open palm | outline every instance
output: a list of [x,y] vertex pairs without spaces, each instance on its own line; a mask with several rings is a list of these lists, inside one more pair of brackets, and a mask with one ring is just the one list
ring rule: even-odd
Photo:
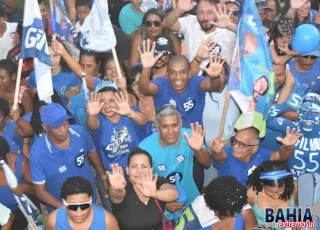
[[140,54],[140,58],[143,68],[152,68],[158,60],[162,57],[162,53],[157,54],[159,55],[154,56],[155,44],[157,43],[153,42],[152,45],[149,39],[145,41],[143,41],[143,44],[142,51],[140,47],[138,47],[138,50]]
[[141,184],[137,184],[135,185],[138,189],[145,197],[154,198],[156,195],[157,190],[156,185],[157,180],[158,176],[157,175],[153,176],[152,171],[152,169],[145,169],[142,173],[141,178],[142,176],[142,182]]
[[283,144],[285,146],[292,146],[296,144],[299,139],[302,135],[299,131],[294,128],[291,131],[289,127],[287,127],[286,132],[286,136],[284,138],[278,137],[277,136],[277,140]]
[[203,130],[201,125],[197,122],[195,124],[191,123],[190,125],[191,131],[191,136],[190,136],[186,133],[184,133],[184,135],[187,140],[188,144],[192,150],[198,151],[201,150],[204,140],[204,136],[205,134]]
[[180,10],[181,10],[185,12],[191,11],[197,4],[197,3],[191,0],[178,0],[177,8]]
[[115,94],[115,101],[118,107],[118,109],[111,109],[115,112],[121,115],[129,115],[131,111],[131,109],[128,100],[128,95],[121,92],[119,93],[121,94]]
[[127,183],[124,176],[123,171],[123,169],[117,164],[113,164],[115,165],[111,165],[111,168],[112,172],[107,171],[109,183],[112,189],[117,190],[122,190],[126,188]]
[[210,77],[218,77],[220,74],[223,68],[223,66],[225,62],[225,60],[221,58],[216,55],[214,57],[211,53],[209,58],[210,60],[209,67],[201,67],[207,74]]
[[88,102],[87,107],[87,111],[89,115],[98,115],[100,112],[104,104],[100,102],[100,94],[96,92],[91,92],[89,101]]
[[227,10],[225,6],[220,6],[222,5],[218,4],[218,9],[217,11],[214,7],[213,9],[216,15],[217,19],[217,21],[215,22],[210,22],[215,26],[221,28],[225,28],[229,26],[230,26],[231,22],[231,16],[232,12],[231,11],[228,15],[227,12]]
[[290,7],[294,9],[298,9],[302,7],[303,5],[307,3],[308,0],[290,0]]

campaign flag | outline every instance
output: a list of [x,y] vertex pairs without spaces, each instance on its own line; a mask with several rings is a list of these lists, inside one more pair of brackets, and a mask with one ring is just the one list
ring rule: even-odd
[[243,10],[239,25],[237,42],[231,66],[231,69],[228,84],[228,89],[231,95],[243,113],[235,124],[235,128],[239,130],[249,127],[254,127],[258,129],[260,137],[264,137],[266,130],[266,120],[269,109],[274,99],[275,93],[275,81],[271,56],[264,30],[258,11],[253,0],[245,0],[243,3]]
[[[41,215],[39,210],[28,197],[24,194],[23,194],[19,196],[14,195],[15,198],[22,213],[23,213],[27,220],[29,224],[28,225],[28,230],[33,230],[44,229],[44,223],[45,225],[44,217]],[[3,168],[7,182],[10,188],[13,189],[17,187],[18,186],[18,182],[16,177],[4,160],[0,160],[0,166]]]
[[145,13],[149,10],[151,9],[155,9],[159,7],[159,6],[156,0],[143,0],[140,7],[141,11]]
[[105,0],[94,0],[90,13],[86,18],[81,28],[81,36],[80,45],[83,49],[98,52],[107,52],[116,46],[116,39],[112,24],[109,17],[108,8],[108,2]]
[[63,0],[50,0],[52,4],[51,5],[52,17],[51,22],[51,26],[54,33],[57,36],[62,40],[63,40],[66,47],[69,52],[72,56],[74,58],[79,61],[80,51],[78,47],[78,35],[76,30],[72,24],[70,20],[66,9]]
[[34,62],[34,67],[36,80],[37,90],[40,100],[45,100],[49,102],[51,97],[53,94],[53,88],[51,72],[51,61],[49,55],[49,51],[48,47],[47,40],[41,16],[39,6],[37,0],[25,0],[24,10],[23,27],[23,32],[21,42],[21,49],[20,58],[23,59],[29,58],[33,58]]

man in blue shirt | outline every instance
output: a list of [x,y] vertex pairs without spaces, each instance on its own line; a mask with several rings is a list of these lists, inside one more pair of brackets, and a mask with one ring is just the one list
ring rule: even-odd
[[[75,176],[81,176],[87,179],[91,184],[94,192],[95,191],[94,180],[94,175],[89,162],[89,159],[99,173],[102,178],[105,174],[98,154],[95,150],[95,147],[91,138],[82,127],[75,125],[69,125],[68,119],[70,118],[67,114],[65,109],[59,104],[52,103],[42,108],[40,114],[43,126],[47,133],[35,142],[30,151],[30,163],[31,175],[36,195],[40,200],[46,204],[49,212],[62,206],[60,195],[61,186],[67,178]],[[93,199],[95,201],[95,193]]]
[[240,182],[245,185],[247,184],[248,177],[258,165],[267,160],[287,160],[291,157],[294,147],[301,135],[298,131],[287,129],[285,138],[278,137],[277,140],[284,145],[278,150],[274,152],[259,147],[260,141],[258,129],[251,127],[237,131],[236,135],[230,139],[231,145],[233,147],[225,147],[224,139],[220,138],[215,139],[212,146],[213,156],[213,164],[218,170],[218,176],[234,176]]
[[295,80],[295,84],[299,87],[303,87],[304,88],[306,92],[310,92],[320,94],[320,82],[318,78],[319,78],[320,74],[320,62],[318,58],[320,57],[320,48],[317,48],[317,49],[307,54],[298,57],[298,59],[293,61],[289,62],[290,69],[293,75]]
[[190,66],[188,59],[181,55],[171,57],[168,62],[167,73],[167,77],[159,77],[150,82],[151,69],[165,53],[164,51],[158,52],[156,48],[158,45],[168,43],[168,40],[162,39],[161,41],[157,41],[157,46],[155,43],[151,44],[149,40],[143,44],[144,48],[143,53],[140,49],[140,55],[143,68],[139,81],[139,92],[146,96],[153,96],[155,107],[157,109],[163,105],[169,103],[175,105],[180,113],[182,118],[184,128],[188,128],[191,123],[199,122],[202,126],[202,116],[204,108],[206,92],[220,92],[224,88],[225,82],[225,76],[220,76],[224,61],[213,61],[213,57],[210,57],[210,64],[208,68],[205,68],[208,77],[195,76],[191,77]]
[[181,186],[187,194],[187,201],[184,203],[170,203],[166,205],[166,209],[170,212],[173,213],[180,210],[184,207],[187,207],[200,193],[197,187],[193,171],[195,165],[194,162],[194,158],[202,165],[206,167],[210,166],[210,155],[203,145],[204,137],[204,132],[201,125],[198,123],[190,125],[191,129],[182,128],[182,122],[180,114],[173,105],[168,104],[161,107],[156,114],[156,126],[158,131],[145,139],[139,144],[139,147],[149,152],[152,157],[153,163],[154,173],[160,176],[167,178],[171,184],[175,184],[175,177],[178,173]]

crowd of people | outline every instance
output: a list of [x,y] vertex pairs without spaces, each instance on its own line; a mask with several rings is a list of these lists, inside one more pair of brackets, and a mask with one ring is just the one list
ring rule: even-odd
[[[306,173],[320,174],[320,45],[310,53],[299,53],[290,47],[296,28],[303,24],[310,24],[320,30],[320,13],[318,0],[178,0],[170,7],[167,0],[157,0],[157,8],[142,9],[143,0],[108,0],[109,14],[117,40],[116,51],[118,58],[114,57],[111,52],[101,53],[80,49],[79,60],[72,55],[63,40],[55,36],[51,25],[50,2],[37,0],[49,46],[52,80],[54,92],[49,103],[39,98],[33,59],[24,59],[18,97],[18,105],[14,104],[18,64],[23,31],[23,0],[3,0],[0,4],[0,159],[6,162],[17,177],[18,187],[10,189],[4,171],[0,166],[0,229],[27,230],[28,221],[20,209],[14,195],[26,194],[35,205],[46,212],[46,229],[149,230],[171,229],[184,230],[213,229],[250,229],[266,224],[265,208],[281,209],[299,207],[297,178]],[[275,97],[266,120],[266,134],[262,139],[259,130],[252,126],[236,130],[235,124],[243,112],[232,96],[225,110],[225,99],[228,95],[228,80],[236,46],[244,1],[254,1],[262,23],[273,63]],[[83,25],[91,10],[93,0],[64,0],[68,15],[79,36]],[[267,78],[263,77],[254,84],[252,97],[255,102],[270,89]],[[296,96],[303,89],[307,92],[298,101]],[[89,96],[83,86],[83,78],[89,90]]]

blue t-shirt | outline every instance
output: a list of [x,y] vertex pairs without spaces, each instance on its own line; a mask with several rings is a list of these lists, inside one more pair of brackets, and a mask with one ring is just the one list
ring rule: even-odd
[[91,131],[95,145],[100,155],[104,169],[109,171],[111,170],[110,165],[111,164],[117,163],[123,168],[124,172],[128,162],[128,157],[131,150],[138,146],[138,138],[137,133],[139,126],[131,119],[126,116],[121,116],[119,121],[117,123],[113,123],[107,119],[104,115],[100,114],[99,113],[98,117],[100,124],[99,128],[95,131]]
[[320,29],[320,25],[316,23],[316,17],[318,12],[315,10],[311,9],[310,12],[310,16],[307,17],[304,21],[300,21],[298,22],[298,26],[302,25],[303,24],[311,24],[318,28],[319,29]]
[[[190,137],[191,129],[182,128],[180,131],[180,139],[177,143],[177,145],[162,146],[162,145],[159,141],[160,137],[158,132],[155,133],[143,140],[139,145],[139,147],[147,151],[152,157],[154,173],[159,176],[167,178],[171,184],[175,184],[175,176],[177,172],[180,178],[180,182],[182,189],[186,192],[187,196],[187,200],[184,207],[187,207],[196,197],[200,195],[199,191],[195,183],[193,176],[193,165],[194,153],[192,149],[190,148],[186,139],[184,136],[184,132],[187,132]],[[167,212],[166,214],[170,219],[170,216]]]
[[[53,88],[57,91],[58,94],[62,99],[66,97],[66,94],[70,88],[81,84],[81,82],[79,78],[72,72],[66,72],[60,71],[59,73],[53,76],[52,77]],[[36,83],[35,71],[31,72],[30,77],[28,81],[28,83],[31,87],[36,88],[37,88]]]
[[[103,230],[108,229],[106,225],[105,214],[104,209],[101,207],[94,205],[92,205],[93,213],[93,218],[90,227],[89,226],[88,230],[98,230],[100,229]],[[69,223],[68,216],[68,215],[65,208],[64,207],[60,207],[58,210],[56,217],[55,226],[55,230],[72,230],[72,228]]]
[[[17,203],[13,194],[9,186],[7,185],[5,186],[0,186],[0,203],[7,207],[8,208],[12,211],[15,211],[17,208],[18,210],[18,203]],[[19,184],[25,184],[25,182],[23,178],[22,169],[22,165],[24,158],[25,157],[21,154],[18,154],[16,160],[15,165],[15,169],[14,174],[16,177]]]
[[181,94],[176,93],[173,89],[170,82],[167,78],[159,77],[151,81],[158,86],[158,93],[154,96],[153,96],[155,108],[156,110],[165,104],[172,104],[176,106],[181,115],[183,122],[183,128],[189,128],[191,123],[198,122],[202,125],[202,118],[205,102],[205,98],[206,92],[202,91],[200,87],[200,83],[207,78],[200,76],[195,76],[190,78],[187,86],[184,92]]
[[143,18],[144,14],[143,13],[139,13],[134,10],[131,3],[129,4],[128,4],[121,9],[119,16],[119,21],[121,28],[124,32],[124,33],[128,35],[136,31],[139,26],[141,25]]
[[[30,151],[30,163],[31,177],[34,184],[46,184],[46,189],[53,197],[59,201],[61,201],[60,194],[62,185],[65,181],[67,179],[74,176],[81,176],[87,179],[92,185],[94,195],[92,200],[95,201],[95,194],[94,175],[89,161],[88,154],[89,153],[95,150],[94,144],[89,134],[85,132],[81,126],[74,125],[70,125],[69,129],[70,141],[69,146],[67,150],[63,150],[57,147],[49,138],[47,134],[39,138],[33,145]],[[51,206],[47,206],[49,213],[55,209]]]
[[255,168],[265,161],[270,160],[272,152],[272,151],[261,148],[258,149],[256,153],[253,154],[249,162],[243,162],[241,161],[237,158],[232,155],[232,147],[226,147],[224,150],[227,155],[226,159],[222,164],[218,164],[213,161],[213,165],[218,171],[218,175],[219,177],[224,176],[232,176],[236,178],[241,183],[246,186],[247,180],[248,180],[248,176],[252,173]]
[[[87,118],[87,114],[86,110],[87,102],[83,88],[82,83],[81,84],[80,89],[80,93],[77,95],[70,98],[71,103],[70,103],[69,107],[70,111],[74,117],[77,123],[87,130],[88,130],[86,118]],[[102,80],[97,77],[94,77],[94,88],[96,88],[96,87]]]
[[295,81],[299,81],[294,84],[299,87],[300,86],[304,88],[304,89],[308,89],[308,92],[312,92],[315,93],[320,94],[320,80],[317,79],[318,76],[320,76],[320,62],[319,60],[315,62],[311,69],[305,72],[299,72],[296,67],[296,65],[297,60],[296,60],[289,62],[290,70],[295,80]]
[[[241,230],[245,229],[245,224],[241,213],[238,213],[236,217],[233,230]],[[204,228],[203,228],[197,230],[212,230],[212,226],[210,226],[212,225],[208,226]]]

